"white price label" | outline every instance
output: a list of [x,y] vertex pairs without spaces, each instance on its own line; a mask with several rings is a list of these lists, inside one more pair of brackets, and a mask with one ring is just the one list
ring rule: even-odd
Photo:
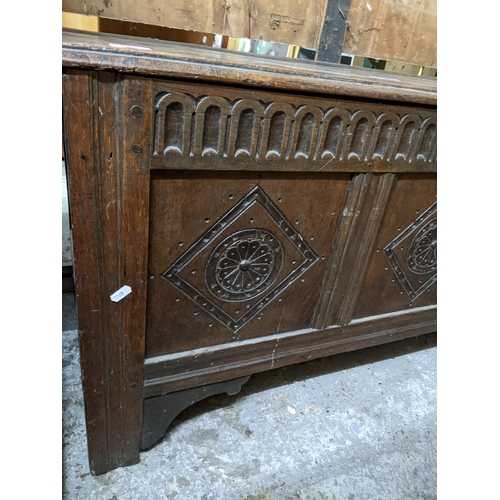
[[110,297],[113,302],[118,302],[131,293],[132,291],[131,287],[127,285],[126,285],[121,288],[112,294]]

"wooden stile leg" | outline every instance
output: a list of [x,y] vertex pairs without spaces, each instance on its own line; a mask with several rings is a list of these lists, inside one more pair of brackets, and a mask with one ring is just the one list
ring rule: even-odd
[[[82,376],[87,426],[90,469],[92,474],[101,474],[114,468],[139,462],[139,443],[141,430],[145,326],[149,185],[149,173],[138,150],[140,141],[147,136],[146,127],[151,126],[146,112],[141,117],[125,120],[122,114],[128,112],[144,91],[140,86],[140,81],[130,82],[111,73],[77,72],[69,70],[63,75],[65,130],[69,179],[76,296],[79,318]],[[109,296],[128,285],[133,291],[117,303]]]

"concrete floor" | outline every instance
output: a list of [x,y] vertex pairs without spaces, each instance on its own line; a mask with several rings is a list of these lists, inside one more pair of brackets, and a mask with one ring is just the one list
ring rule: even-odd
[[437,499],[436,416],[436,334],[429,335],[313,361],[254,375],[237,396],[222,395],[211,397],[185,410],[174,422],[161,443],[141,455],[141,463],[96,477],[90,475],[87,461],[86,442],[73,294],[63,294],[63,498],[93,500],[403,500]]

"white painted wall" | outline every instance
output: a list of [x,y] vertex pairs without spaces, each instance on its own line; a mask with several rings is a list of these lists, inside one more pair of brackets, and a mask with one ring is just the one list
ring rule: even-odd
[[62,266],[68,266],[72,265],[71,235],[71,232],[69,222],[68,197],[65,164],[63,160],[62,165]]

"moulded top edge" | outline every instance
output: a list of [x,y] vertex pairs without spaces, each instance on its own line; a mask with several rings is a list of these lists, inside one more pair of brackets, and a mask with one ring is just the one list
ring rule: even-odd
[[358,68],[345,65],[288,58],[280,58],[250,54],[183,43],[113,34],[85,32],[63,29],[62,36],[62,66],[113,70],[138,74],[194,79],[201,81],[219,82],[296,91],[434,105],[437,103],[437,79],[420,76],[415,77],[366,68]]

